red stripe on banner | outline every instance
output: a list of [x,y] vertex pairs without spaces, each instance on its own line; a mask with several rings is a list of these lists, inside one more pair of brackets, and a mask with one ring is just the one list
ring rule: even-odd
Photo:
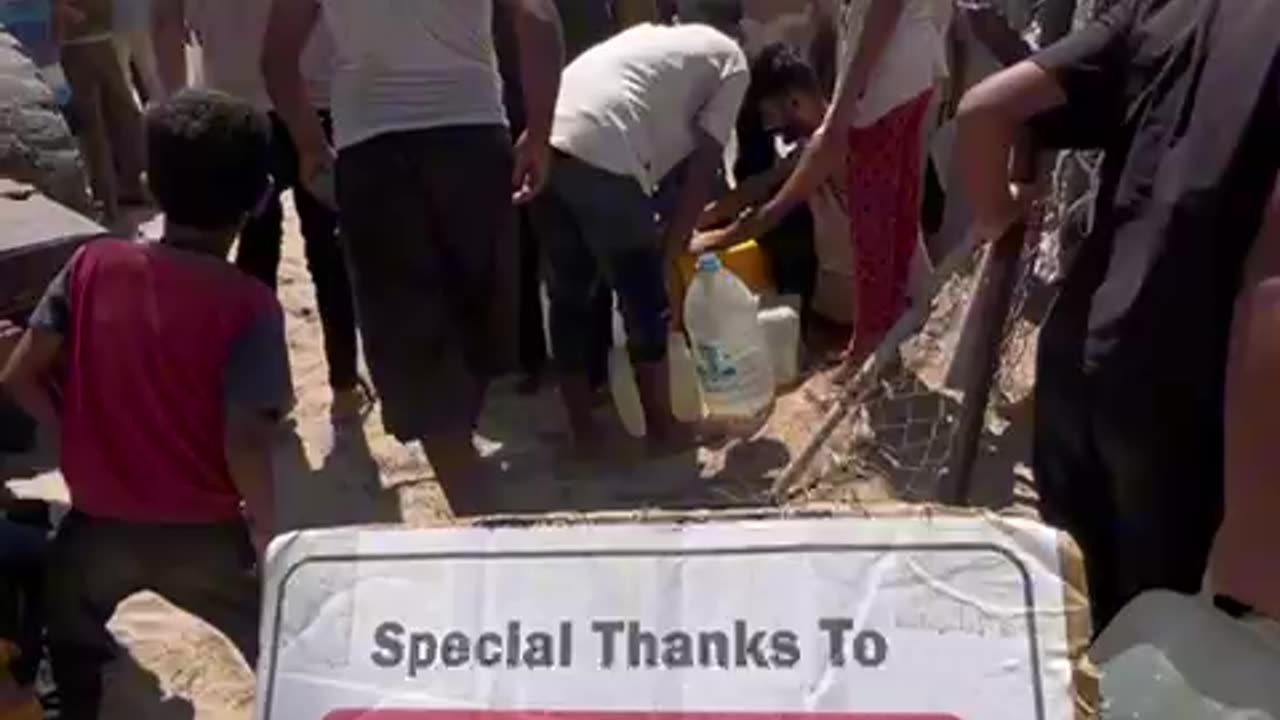
[[564,711],[542,710],[356,710],[336,710],[325,716],[325,720],[961,720],[956,715],[942,715],[935,712],[822,712],[671,712],[654,710],[629,712],[581,710]]

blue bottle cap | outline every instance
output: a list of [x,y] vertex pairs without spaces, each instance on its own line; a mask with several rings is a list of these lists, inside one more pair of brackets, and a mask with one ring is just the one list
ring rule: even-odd
[[713,253],[705,253],[699,256],[696,267],[699,272],[714,272],[719,271],[722,267],[719,257]]

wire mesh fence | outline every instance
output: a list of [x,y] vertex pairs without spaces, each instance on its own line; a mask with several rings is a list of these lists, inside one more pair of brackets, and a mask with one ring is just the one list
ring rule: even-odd
[[[958,479],[952,476],[961,411],[966,400],[957,379],[975,341],[966,335],[974,319],[969,308],[982,280],[989,251],[987,247],[966,251],[942,264],[930,299],[903,319],[904,325],[865,369],[843,388],[844,408],[833,408],[828,425],[817,431],[811,456],[802,456],[789,475],[784,492],[792,502],[829,501],[851,503],[890,499],[917,502],[945,502]],[[1036,498],[1030,466],[1030,439],[1033,408],[1034,356],[1040,330],[1076,242],[1090,228],[1099,157],[1095,154],[1070,153],[1059,156],[1045,200],[1039,204],[1018,261],[1012,296],[1000,337],[995,378],[985,404],[983,428],[973,477],[978,478],[968,502],[983,506],[1032,510]]]

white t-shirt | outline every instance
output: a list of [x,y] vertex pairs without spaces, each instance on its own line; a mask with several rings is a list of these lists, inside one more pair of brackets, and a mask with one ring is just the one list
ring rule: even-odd
[[[187,20],[197,35],[201,49],[203,70],[202,86],[229,94],[251,103],[260,110],[270,110],[272,106],[261,71],[261,55],[271,0],[187,0]],[[322,24],[318,24],[302,54],[301,67],[313,104],[318,108],[328,107],[328,89],[333,73],[332,42]]]
[[724,145],[729,142],[749,81],[749,67],[744,53],[732,39],[705,25],[660,26],[642,23],[588,50],[564,69],[551,140],[554,147],[589,164],[616,174],[634,176],[647,193],[652,193],[662,178],[695,150],[698,127]]
[[325,20],[333,35],[338,59],[332,98],[336,145],[341,149],[384,133],[455,125],[505,125],[506,121],[492,31],[492,0],[322,0]]
[[[857,105],[853,122],[854,127],[868,127],[897,107],[921,94],[947,75],[946,51],[943,37],[948,17],[941,17],[948,5],[935,0],[907,0],[889,42],[875,66],[863,96]],[[845,7],[840,29],[840,73],[845,72],[860,42],[866,15],[872,0],[851,0]]]

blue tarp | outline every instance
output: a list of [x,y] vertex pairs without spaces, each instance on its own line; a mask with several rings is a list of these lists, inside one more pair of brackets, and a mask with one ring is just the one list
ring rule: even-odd
[[58,49],[52,38],[50,19],[51,0],[0,0],[0,24],[21,43],[25,52],[40,69],[44,80],[53,90],[59,102],[65,104],[70,97],[58,63]]

